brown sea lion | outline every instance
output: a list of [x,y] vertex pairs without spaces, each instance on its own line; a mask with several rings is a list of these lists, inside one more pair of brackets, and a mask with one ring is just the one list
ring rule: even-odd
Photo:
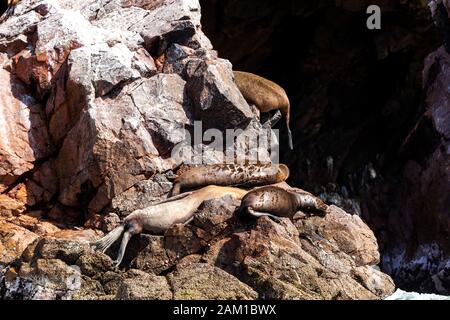
[[292,219],[299,210],[312,211],[322,215],[326,214],[327,205],[317,198],[309,194],[302,194],[291,191],[288,191],[282,188],[274,186],[268,186],[255,189],[247,193],[242,200],[239,211],[246,211],[250,214],[256,217],[267,216],[277,219],[285,217]]
[[177,195],[184,189],[192,189],[209,185],[232,186],[254,186],[267,185],[285,181],[289,176],[289,168],[283,164],[218,164],[214,165],[208,165],[191,168],[185,171],[176,178],[174,182],[174,186],[172,192],[172,196]]
[[282,115],[285,117],[286,125],[288,133],[289,145],[290,149],[293,150],[292,135],[289,124],[290,120],[290,101],[284,89],[277,84],[267,79],[251,73],[239,71],[234,71],[235,82],[246,101],[254,105],[262,112],[267,112],[275,110],[280,110]]
[[128,242],[133,235],[146,231],[155,234],[163,234],[171,226],[178,223],[189,223],[198,208],[204,201],[225,196],[230,195],[239,200],[243,198],[248,191],[236,188],[213,186],[208,186],[201,189],[191,192],[179,195],[146,208],[134,211],[124,219],[120,226],[119,226],[102,238],[91,244],[98,250],[104,252],[123,234],[122,242],[115,263],[117,266],[121,263]]

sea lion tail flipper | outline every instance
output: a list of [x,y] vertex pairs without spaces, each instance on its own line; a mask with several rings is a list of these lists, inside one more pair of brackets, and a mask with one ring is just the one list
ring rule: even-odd
[[184,226],[185,224],[185,226],[189,224],[194,220],[194,216],[190,218],[183,223]]
[[278,109],[276,111],[273,116],[272,116],[266,121],[262,124],[262,127],[265,129],[270,129],[274,127],[279,121],[281,119],[282,115],[281,111]]
[[118,239],[119,239],[125,228],[125,226],[124,225],[120,225],[113,230],[105,236],[102,238],[90,244],[97,250],[104,252]]
[[122,261],[125,251],[125,250],[130,239],[133,234],[132,232],[128,231],[126,231],[123,236],[122,240],[118,253],[118,255],[115,261],[114,262],[117,267],[119,266]]
[[249,213],[250,214],[256,217],[267,216],[279,222],[281,221],[281,218],[275,215],[268,213],[256,211],[253,208],[249,207],[247,209]]
[[279,121],[282,117],[282,114],[280,110],[278,109],[275,113],[271,118],[270,120],[271,126],[272,127],[274,127]]
[[291,130],[288,121],[286,125],[287,125],[288,141],[290,150],[293,150],[293,143]]

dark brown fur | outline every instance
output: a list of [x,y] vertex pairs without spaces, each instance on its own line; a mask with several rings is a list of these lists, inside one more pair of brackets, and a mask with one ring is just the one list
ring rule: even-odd
[[327,205],[317,198],[308,194],[301,194],[286,190],[279,187],[271,186],[258,188],[246,194],[241,203],[240,210],[245,210],[250,214],[257,217],[262,216],[270,216],[274,218],[278,218],[283,217],[292,219],[299,210],[305,210],[325,214],[327,209]]

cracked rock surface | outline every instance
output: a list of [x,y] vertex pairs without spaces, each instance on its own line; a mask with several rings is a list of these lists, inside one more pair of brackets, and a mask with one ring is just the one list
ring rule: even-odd
[[[166,198],[172,186],[170,176],[179,164],[171,155],[175,147],[185,140],[184,131],[192,129],[195,121],[202,120],[204,128],[237,129],[256,134],[262,131],[257,112],[247,104],[234,84],[231,62],[220,58],[200,28],[201,10],[197,0],[92,0],[77,2],[62,0],[22,0],[13,15],[0,25],[0,81],[0,131],[0,298],[11,299],[380,299],[394,292],[393,281],[375,267],[379,262],[378,246],[374,235],[362,220],[330,205],[326,217],[314,217],[302,213],[296,221],[284,219],[279,223],[265,217],[254,220],[236,213],[239,202],[227,197],[206,202],[198,210],[192,224],[172,226],[163,237],[142,234],[132,239],[120,269],[114,266],[110,257],[115,255],[117,248],[113,246],[106,254],[92,251],[88,243],[113,229],[125,215]],[[207,152],[205,160],[212,163],[219,161],[220,154]]]

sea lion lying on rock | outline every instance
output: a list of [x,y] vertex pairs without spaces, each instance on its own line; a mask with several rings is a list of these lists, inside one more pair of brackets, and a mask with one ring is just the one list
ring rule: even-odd
[[283,164],[219,164],[215,165],[208,165],[190,168],[175,179],[174,186],[172,192],[172,196],[178,195],[182,189],[192,189],[209,185],[232,186],[257,186],[274,184],[285,181],[289,176],[289,168]]
[[257,188],[247,193],[242,200],[239,210],[239,212],[247,211],[251,215],[257,217],[264,216],[268,216],[278,220],[281,218],[288,218],[292,219],[299,210],[311,211],[322,215],[326,215],[327,205],[318,198],[306,193],[302,194],[286,190],[282,188],[274,186],[267,186],[265,187]]
[[248,191],[236,188],[216,186],[208,186],[192,192],[185,193],[158,203],[146,208],[134,211],[124,219],[120,226],[119,226],[102,238],[92,243],[95,249],[105,252],[123,233],[123,237],[115,264],[118,266],[122,261],[128,242],[133,235],[146,231],[156,234],[162,234],[173,225],[179,223],[186,223],[190,222],[199,206],[205,201],[216,198],[220,198],[226,195],[231,195],[240,201]]

